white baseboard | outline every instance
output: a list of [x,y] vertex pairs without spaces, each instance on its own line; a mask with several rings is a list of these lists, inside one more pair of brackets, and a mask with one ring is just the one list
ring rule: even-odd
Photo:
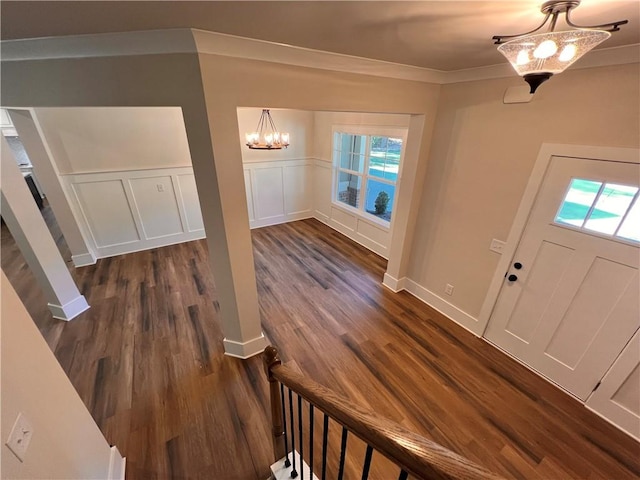
[[312,218],[313,218],[313,212],[310,210],[306,211],[293,213],[284,215],[280,215],[263,219],[257,219],[250,222],[250,228],[253,229],[285,223]]
[[48,303],[48,307],[54,318],[67,321],[71,320],[83,312],[90,308],[84,296],[80,295],[73,300],[62,306]]
[[92,265],[96,263],[97,259],[93,253],[87,251],[87,253],[76,255],[72,255],[71,258],[75,267],[80,267]]
[[108,480],[125,480],[126,458],[122,457],[119,451],[116,446],[112,446],[111,448],[108,477]]
[[404,289],[431,307],[457,323],[477,336],[481,336],[482,332],[479,323],[477,319],[420,285],[416,282],[408,278],[404,278]]
[[[285,457],[276,462],[270,467],[273,479],[278,480],[290,480],[293,466],[285,467]],[[301,461],[300,456],[296,449],[293,453],[295,456],[296,470],[298,474],[296,478],[311,479],[310,469],[307,463],[303,461]],[[318,478],[314,472],[312,480],[318,480]],[[290,452],[288,455],[290,462],[293,460]],[[301,473],[301,468],[302,470],[302,476]]]
[[397,293],[405,289],[406,277],[404,277],[397,279],[385,272],[382,284],[389,289],[395,293]]
[[268,340],[262,333],[260,336],[246,342],[238,342],[224,338],[223,340],[225,355],[226,355],[242,359],[247,359],[255,355],[262,353],[268,344]]
[[326,214],[318,210],[314,210],[314,217],[318,220],[328,225],[330,219],[329,215]]

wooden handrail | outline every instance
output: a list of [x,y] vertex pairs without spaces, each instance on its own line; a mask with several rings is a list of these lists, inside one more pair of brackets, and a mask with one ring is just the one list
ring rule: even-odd
[[[281,395],[276,382],[280,382],[341,424],[372,447],[386,456],[413,476],[422,479],[499,480],[501,477],[438,444],[368,410],[354,406],[350,400],[313,381],[294,371],[281,363],[278,350],[272,346],[265,348],[263,356],[266,371],[270,382],[273,402],[275,389],[279,400]],[[281,414],[276,413],[272,402],[272,413],[274,421],[274,451],[277,445],[276,457],[283,451],[281,445],[282,428],[277,428],[276,421],[281,419]],[[280,409],[279,402],[276,407]]]

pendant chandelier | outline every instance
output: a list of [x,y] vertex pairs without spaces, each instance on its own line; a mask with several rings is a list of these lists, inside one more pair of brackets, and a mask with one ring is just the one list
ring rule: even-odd
[[278,131],[268,109],[263,109],[255,132],[245,133],[246,145],[251,149],[277,150],[288,147],[289,143],[289,133],[282,133]]
[[[552,0],[544,3],[541,8],[541,12],[545,15],[543,22],[534,30],[517,35],[497,35],[493,37],[500,53],[504,55],[516,71],[530,86],[530,94],[534,93],[540,84],[547,80],[553,75],[562,72],[589,51],[610,37],[612,32],[619,31],[619,26],[628,23],[628,19],[605,24],[592,26],[579,26],[573,23],[570,17],[571,12],[580,5],[580,0]],[[566,24],[574,29],[566,31],[554,31],[558,17],[564,12]],[[538,33],[545,25],[551,19],[549,30],[544,33]]]

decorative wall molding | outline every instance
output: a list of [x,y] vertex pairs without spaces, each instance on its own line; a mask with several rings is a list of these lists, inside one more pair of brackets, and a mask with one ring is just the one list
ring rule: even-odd
[[313,217],[313,161],[309,159],[291,159],[274,161],[255,161],[243,163],[250,228],[256,228],[309,218]]
[[[518,77],[508,63],[454,71],[443,71],[288,45],[215,32],[185,28],[174,29],[53,37],[29,39],[7,40],[0,42],[2,53],[2,61],[11,61],[118,56],[182,53],[196,53],[226,56],[327,70],[436,84],[446,84],[505,77]],[[577,69],[640,62],[640,44],[593,50],[571,67]]]
[[193,33],[197,49],[199,53],[229,56],[276,63],[328,70],[431,83],[442,83],[443,76],[446,72],[414,66],[336,53],[248,38],[194,29]]
[[[177,168],[155,169],[63,175],[62,180],[77,213],[77,221],[89,234],[92,249],[98,258],[123,254],[203,238],[205,235],[192,168],[187,166]],[[84,258],[88,262],[92,259]]]
[[313,216],[320,221],[384,258],[388,258],[391,232],[389,228],[378,224],[374,221],[370,221],[364,217],[346,208],[343,208],[332,199],[333,179],[332,160],[316,158],[313,161],[314,168],[313,183],[314,189]]
[[168,29],[158,30],[79,35],[9,40],[1,41],[2,61],[43,60],[49,59],[98,57],[182,53],[197,53],[196,47],[193,35],[190,29]]

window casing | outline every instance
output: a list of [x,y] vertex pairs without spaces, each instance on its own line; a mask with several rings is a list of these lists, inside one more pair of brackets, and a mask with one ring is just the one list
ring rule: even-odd
[[352,127],[334,128],[333,141],[333,163],[334,167],[333,202],[352,211],[356,210],[359,215],[387,227],[390,225],[399,180],[406,135],[406,131],[399,129],[391,129],[380,131],[365,131]]

